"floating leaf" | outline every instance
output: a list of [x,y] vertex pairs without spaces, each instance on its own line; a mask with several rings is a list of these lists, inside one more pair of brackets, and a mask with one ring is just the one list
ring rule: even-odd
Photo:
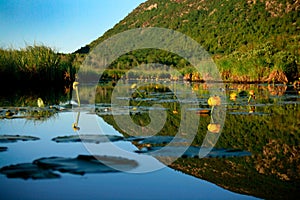
[[79,135],[61,136],[51,139],[54,141],[59,143],[74,142],[79,142],[94,143],[99,144],[97,143],[112,142],[119,141],[124,139],[123,137],[114,135],[107,135],[91,134],[88,134],[84,135]]
[[9,148],[5,147],[0,147],[0,152],[8,151],[6,150]]
[[178,142],[176,143],[183,142],[181,143],[186,142],[188,141],[183,138],[181,138],[169,136],[153,136],[149,137],[130,137],[126,139],[127,141],[138,142],[138,144],[166,144],[172,142]]
[[[191,158],[195,158],[199,157],[199,153],[202,152],[208,151],[207,155],[204,157],[211,158],[218,158],[233,157],[246,156],[250,156],[251,154],[250,152],[236,149],[227,149],[219,148],[221,149],[214,148],[210,150],[211,149],[201,147],[191,146],[188,147],[184,146],[166,146],[164,147],[160,146],[157,146],[153,147],[147,147],[141,150],[135,152],[140,153],[149,154],[153,156],[166,157],[180,157],[180,156],[185,158],[187,157]],[[185,153],[181,155],[181,151],[182,152],[185,151]]]
[[22,164],[21,164],[6,166],[0,169],[0,173],[4,174],[9,178],[15,178],[30,179],[28,178],[35,179],[45,179],[58,178],[61,176],[58,174],[53,173],[51,170],[41,168],[38,166],[32,163],[24,163]]
[[52,157],[48,158],[42,158],[34,161],[33,163],[43,168],[48,169],[57,170],[61,172],[65,172],[75,174],[80,174],[82,175],[86,173],[97,173],[118,172],[121,170],[127,171],[132,169],[138,166],[138,163],[135,161],[120,157],[104,156],[80,155],[75,158]]
[[18,140],[25,141],[32,141],[39,140],[39,138],[37,137],[31,136],[15,135],[0,135],[0,143],[6,143],[17,142]]
[[36,160],[31,163],[25,163],[7,166],[1,168],[0,173],[5,174],[8,178],[39,179],[45,179],[58,178],[61,176],[52,171],[59,171],[65,173],[84,175],[86,173],[106,173],[126,171],[130,170],[138,166],[138,164],[136,161],[120,157],[104,156],[79,155],[75,158],[52,157],[46,158],[41,158]]

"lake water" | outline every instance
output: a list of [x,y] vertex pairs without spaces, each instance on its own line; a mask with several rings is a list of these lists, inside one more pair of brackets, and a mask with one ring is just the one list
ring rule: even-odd
[[[175,82],[157,84],[150,83],[133,89],[130,82],[119,87],[129,88],[130,96],[116,92],[115,100],[111,103],[115,91],[112,82],[97,86],[79,86],[80,108],[75,92],[55,95],[46,92],[14,95],[5,94],[1,96],[0,121],[0,177],[0,199],[215,199],[296,198],[300,193],[298,189],[300,185],[300,143],[300,116],[299,112],[300,102],[299,88],[295,88],[291,85],[252,85],[228,84],[216,94],[225,94],[220,106],[213,109],[207,102],[213,91],[207,84]],[[209,144],[210,139],[204,140],[207,133],[212,135],[213,148],[203,159],[198,152],[202,144]],[[191,127],[184,128],[182,120],[188,124],[195,123],[198,129],[189,143],[189,137],[178,133],[192,131]],[[131,124],[124,128],[118,120],[129,119],[137,125],[137,129],[127,129]],[[156,123],[165,122],[162,128],[147,128],[152,120]],[[212,130],[207,131],[209,124],[221,124],[221,131]],[[43,100],[45,107],[36,107],[39,96]],[[180,88],[183,84],[191,89],[191,93],[186,93]],[[158,122],[151,118],[151,113],[159,112]],[[157,135],[149,139],[150,134],[151,130],[157,131]],[[229,99],[232,92],[237,94],[236,99]],[[249,90],[255,91],[255,96],[249,97]],[[224,108],[226,112],[226,119],[222,120]],[[194,147],[181,150],[186,145]],[[108,164],[99,167],[99,162]]]

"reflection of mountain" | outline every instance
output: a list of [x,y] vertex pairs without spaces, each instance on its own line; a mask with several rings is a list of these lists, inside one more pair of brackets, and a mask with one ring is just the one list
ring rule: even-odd
[[222,134],[216,146],[238,148],[250,151],[254,155],[249,157],[218,159],[179,159],[174,163],[170,167],[199,178],[207,180],[231,191],[247,194],[267,199],[271,199],[286,198],[286,199],[295,198],[300,194],[300,154],[299,137],[300,115],[299,111],[300,105],[271,106],[264,106],[263,109],[273,114],[268,116],[241,115],[227,115],[226,120]]
[[[288,142],[288,140],[293,140],[292,143],[299,144],[299,138],[294,140],[293,137],[285,137],[286,132],[277,132],[278,136],[272,132],[278,140],[272,140],[268,141],[269,134],[262,133],[254,131],[258,135],[246,133],[243,129],[236,129],[241,132],[235,136],[226,128],[223,133],[217,146],[240,148],[242,147],[255,154],[250,157],[228,158],[207,158],[203,159],[191,158],[180,158],[169,166],[184,173],[203,179],[216,184],[228,190],[239,193],[258,197],[266,199],[276,199],[283,198],[287,199],[294,198],[300,194],[300,170],[299,147]],[[237,126],[246,126],[252,117],[246,120],[238,122],[238,116],[227,116],[227,123],[230,128],[230,121],[235,120]],[[112,116],[100,116],[107,122],[118,128],[114,122]],[[267,122],[272,124],[272,121]],[[295,117],[292,124],[296,119]]]
[[300,181],[284,181],[279,179],[275,176],[263,173],[258,173],[254,167],[255,163],[255,157],[242,157],[238,158],[234,158],[220,159],[216,158],[204,159],[179,159],[170,166],[172,168],[216,184],[228,190],[239,193],[258,197],[266,199],[294,199],[299,196],[300,192],[299,189]]
[[[292,91],[288,91],[282,96],[272,96],[266,88],[255,88],[256,98],[251,105],[256,108],[254,114],[247,111],[248,104],[246,103],[247,99],[238,99],[235,102],[229,103],[227,108],[230,112],[227,113],[226,119],[222,133],[216,145],[217,148],[235,149],[239,149],[251,152],[253,156],[249,157],[229,158],[208,158],[204,159],[188,158],[181,158],[170,165],[170,167],[199,178],[209,181],[229,190],[240,193],[267,199],[294,198],[300,194],[299,187],[300,189],[300,139],[299,134],[300,120],[299,104],[290,102],[294,95],[288,96]],[[176,125],[180,124],[180,115],[175,115],[169,110],[166,126],[158,135],[166,135],[173,136],[177,133]],[[198,132],[192,144],[200,146],[206,133],[206,128],[209,123],[210,117],[201,117]],[[131,135],[129,133],[124,133],[117,125],[112,115],[99,115],[108,123],[125,136]],[[141,123],[148,120],[148,113],[142,113],[134,120]],[[245,109],[247,112],[240,112]],[[239,111],[235,113],[230,111]]]

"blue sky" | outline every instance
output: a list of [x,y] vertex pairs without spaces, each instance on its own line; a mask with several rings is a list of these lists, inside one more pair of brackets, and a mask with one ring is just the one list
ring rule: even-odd
[[141,3],[147,0],[0,0],[0,48],[22,48],[27,45],[42,44],[53,48],[57,51],[66,53],[73,52],[83,46],[98,38],[106,31],[111,28],[117,23],[125,17],[135,8]]

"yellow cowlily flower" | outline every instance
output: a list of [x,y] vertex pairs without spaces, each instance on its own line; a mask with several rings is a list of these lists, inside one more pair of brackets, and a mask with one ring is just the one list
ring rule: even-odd
[[251,98],[255,99],[255,94],[254,90],[250,90],[249,93],[250,97],[249,95],[248,104],[250,102]]
[[41,107],[39,108],[44,107],[44,103],[42,99],[40,98],[38,98],[37,103],[38,107]]
[[76,131],[80,130],[80,126],[79,128],[77,123],[73,123],[72,126],[73,130]]
[[237,98],[237,94],[234,92],[230,94],[230,100],[235,101]]
[[73,89],[77,89],[77,87],[79,84],[80,83],[76,81],[74,82],[73,83]]
[[219,124],[214,123],[212,124],[208,124],[207,128],[210,132],[214,133],[218,133],[220,131],[221,125]]
[[131,89],[133,89],[137,88],[137,84],[135,83],[131,85]]
[[219,106],[221,104],[221,100],[219,96],[212,96],[214,97],[210,97],[208,100],[208,105],[211,106]]

